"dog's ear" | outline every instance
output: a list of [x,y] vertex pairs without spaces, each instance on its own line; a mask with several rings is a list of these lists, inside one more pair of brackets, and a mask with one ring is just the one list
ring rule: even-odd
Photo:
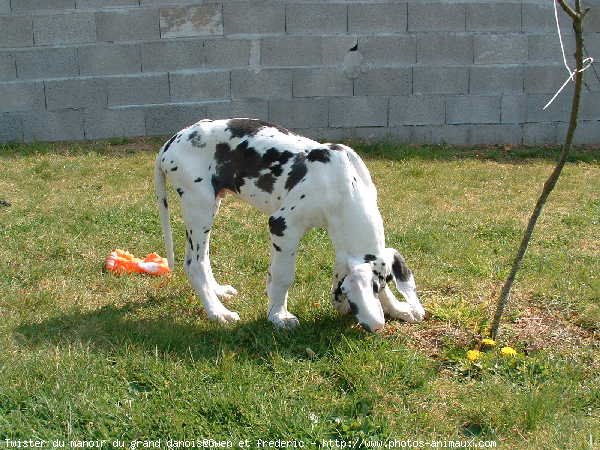
[[[412,272],[407,265],[405,260],[402,256],[396,249],[392,248],[385,248],[385,257],[384,259],[387,267],[391,267],[391,275],[397,285],[400,282],[407,282],[412,276]],[[388,279],[387,281],[392,281]]]

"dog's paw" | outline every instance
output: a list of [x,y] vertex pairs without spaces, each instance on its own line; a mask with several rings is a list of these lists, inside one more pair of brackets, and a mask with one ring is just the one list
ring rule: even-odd
[[230,311],[225,308],[215,311],[207,312],[209,320],[218,322],[222,324],[232,323],[241,320],[237,312]]
[[389,307],[384,309],[385,314],[392,318],[404,321],[410,323],[422,322],[425,318],[425,311],[421,305],[412,305],[406,302],[397,302]]
[[411,305],[406,302],[399,302],[397,301],[383,307],[385,315],[391,318],[400,320],[411,323],[416,321],[412,311]]
[[283,329],[293,329],[299,325],[299,321],[296,316],[288,312],[282,312],[280,313],[274,313],[269,316],[269,320],[277,327]]
[[233,296],[238,294],[238,292],[233,286],[229,285],[217,285],[214,287],[214,291],[217,296],[221,298],[229,298]]

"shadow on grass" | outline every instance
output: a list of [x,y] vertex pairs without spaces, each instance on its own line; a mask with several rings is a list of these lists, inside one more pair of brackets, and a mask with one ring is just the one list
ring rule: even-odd
[[167,297],[150,297],[144,302],[131,302],[122,306],[108,305],[93,311],[76,311],[46,319],[40,322],[23,324],[15,329],[15,339],[19,344],[28,347],[45,347],[49,345],[83,345],[105,353],[118,353],[123,349],[134,348],[148,354],[165,353],[179,359],[214,359],[228,352],[235,352],[253,360],[261,360],[276,352],[285,357],[308,360],[307,348],[321,355],[327,353],[336,342],[346,338],[362,339],[366,336],[365,332],[354,326],[355,322],[352,317],[323,317],[310,321],[304,321],[294,330],[277,330],[265,319],[257,319],[229,325],[222,325],[209,322],[198,307],[182,306],[179,300]]
[[[537,147],[509,146],[492,145],[484,146],[419,145],[396,143],[392,141],[370,142],[349,140],[344,142],[357,150],[366,159],[406,160],[410,159],[443,161],[448,160],[471,159],[505,162],[523,163],[529,160],[540,160],[556,161],[560,153],[561,146]],[[43,154],[83,155],[91,153],[108,156],[121,157],[127,157],[141,153],[155,153],[169,137],[117,138],[106,140],[82,142],[38,142],[26,144],[18,143],[0,144],[0,158],[15,158]],[[596,163],[600,162],[600,147],[573,147],[568,162],[579,162]]]

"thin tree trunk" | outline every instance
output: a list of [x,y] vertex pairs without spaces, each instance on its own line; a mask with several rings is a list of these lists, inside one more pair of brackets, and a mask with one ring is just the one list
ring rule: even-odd
[[548,197],[554,188],[557,182],[568,157],[577,125],[583,75],[582,71],[583,65],[583,44],[582,23],[585,13],[582,14],[580,0],[575,1],[575,10],[568,6],[564,0],[556,0],[567,14],[572,18],[575,35],[576,48],[575,53],[576,67],[574,92],[572,100],[570,119],[565,141],[556,166],[546,181],[532,213],[510,272],[506,280],[497,303],[496,311],[490,329],[490,336],[495,339],[497,335],[503,313],[510,298],[512,286],[527,249],[536,224]]

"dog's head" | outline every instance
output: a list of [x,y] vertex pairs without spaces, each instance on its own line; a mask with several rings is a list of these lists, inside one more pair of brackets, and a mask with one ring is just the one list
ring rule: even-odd
[[341,313],[351,312],[362,326],[369,331],[376,332],[381,330],[385,324],[384,313],[379,294],[392,279],[397,289],[405,298],[409,302],[418,302],[414,278],[403,257],[394,248],[385,248],[382,254],[376,255],[368,254],[364,256],[363,260],[349,260],[347,272],[338,274],[335,283],[333,295],[333,305]]

